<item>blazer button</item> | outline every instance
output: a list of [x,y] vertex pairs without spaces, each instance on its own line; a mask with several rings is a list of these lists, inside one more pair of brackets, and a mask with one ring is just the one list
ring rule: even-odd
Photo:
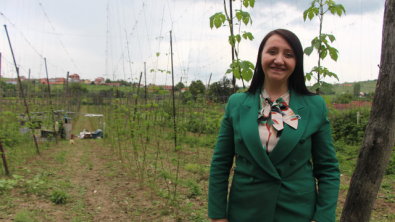
[[253,182],[254,180],[254,178],[252,177],[250,177],[250,182]]
[[306,139],[304,138],[302,138],[299,143],[301,144],[305,143]]
[[292,159],[290,163],[292,166],[295,165],[297,162],[297,160],[293,159],[293,161]]

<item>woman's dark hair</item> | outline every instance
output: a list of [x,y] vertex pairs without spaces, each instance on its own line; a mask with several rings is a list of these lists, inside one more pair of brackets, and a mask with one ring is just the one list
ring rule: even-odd
[[288,30],[282,29],[277,29],[268,33],[263,39],[260,45],[258,52],[257,60],[253,77],[251,83],[250,88],[246,91],[255,94],[256,90],[263,84],[265,77],[262,67],[261,61],[261,57],[263,49],[268,39],[272,36],[276,34],[280,35],[281,37],[285,39],[292,48],[294,52],[296,59],[296,65],[294,70],[288,80],[288,87],[294,89],[297,93],[307,95],[315,95],[307,89],[304,79],[303,58],[303,50],[300,41],[296,35],[292,32]]

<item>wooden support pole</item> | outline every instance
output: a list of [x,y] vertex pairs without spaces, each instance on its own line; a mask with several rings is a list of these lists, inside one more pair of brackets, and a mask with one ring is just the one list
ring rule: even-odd
[[[28,117],[29,121],[30,123],[31,121],[31,116],[30,116],[28,104],[27,104],[25,96],[23,92],[23,89],[19,75],[19,70],[17,66],[15,58],[12,47],[8,33],[8,31],[6,25],[4,25],[6,32],[10,48],[14,63],[14,65],[16,69],[18,80],[19,85],[24,99],[25,109],[26,107],[26,113]],[[38,145],[37,140],[34,134],[34,130],[32,128],[32,132],[34,140],[36,147],[37,153],[40,154]]]
[[3,162],[5,169],[7,175],[9,176],[10,174],[7,163],[5,153],[1,140],[1,135],[0,137],[0,150],[2,157]]
[[57,138],[56,125],[54,116],[53,103],[52,105],[51,93],[49,81],[47,65],[46,58],[44,58],[46,73],[47,80],[48,92],[50,108],[51,113],[52,117],[53,127],[55,137],[56,145],[58,142]]

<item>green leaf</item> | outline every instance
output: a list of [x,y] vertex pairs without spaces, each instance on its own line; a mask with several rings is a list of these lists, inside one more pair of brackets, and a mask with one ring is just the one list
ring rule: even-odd
[[328,36],[331,42],[332,42],[336,40],[334,36],[330,34],[328,34]]
[[320,14],[319,13],[319,8],[316,7],[312,9],[313,13],[316,15]]
[[243,17],[243,23],[246,25],[248,25],[249,20],[250,21],[249,17],[245,17],[244,19]]
[[308,9],[303,12],[303,18],[305,22],[307,17],[308,11]]
[[308,72],[310,73],[306,73],[305,78],[305,82],[306,80],[310,81],[313,74],[312,72]]
[[320,88],[320,84],[319,83],[315,83],[310,90],[315,91]]
[[234,75],[236,79],[240,79],[241,78],[240,73],[238,69],[234,69],[233,71],[233,75]]
[[250,8],[251,6],[253,9],[255,2],[255,0],[249,0],[250,4]]
[[251,80],[253,76],[253,71],[250,69],[246,69],[248,70],[243,70],[242,73],[242,77],[246,82],[247,80],[247,82]]
[[236,14],[236,18],[238,19],[239,22],[242,18],[242,14],[241,11],[237,10]]
[[304,54],[308,55],[309,56],[312,52],[314,48],[313,46],[309,46],[311,47],[306,47],[304,50]]
[[150,72],[154,72],[154,69],[151,69]]
[[224,14],[220,13],[219,16],[219,18],[223,24],[226,20],[226,16]]
[[214,25],[214,19],[215,15],[214,15],[209,18],[210,20],[210,28],[212,29]]
[[334,73],[333,72],[329,72],[329,76],[333,77],[337,79],[339,82],[339,80],[338,76]]
[[253,35],[249,32],[243,32],[243,35],[242,35],[244,39],[248,39],[247,38],[252,41],[254,39]]
[[238,33],[235,37],[238,43],[240,43],[241,39],[241,37]]
[[221,27],[222,24],[221,20],[217,19],[215,19],[214,22],[215,27],[217,28]]
[[231,46],[235,47],[236,38],[233,36],[229,36],[228,41]]
[[338,57],[338,50],[335,48],[330,48],[329,51],[330,57],[335,61],[337,61]]
[[244,0],[243,3],[244,7],[246,7],[247,8],[249,4],[249,0]]
[[339,8],[344,12],[345,15],[346,13],[346,11],[344,7],[342,6],[344,5],[339,4]]
[[337,7],[337,11],[336,11],[339,16],[340,18],[341,16],[343,11],[342,10],[340,7]]
[[322,46],[321,49],[321,53],[320,53],[322,61],[324,58],[325,60],[326,55],[327,57],[328,51],[325,47],[326,46]]
[[156,56],[159,57],[160,53],[158,52],[157,51]]

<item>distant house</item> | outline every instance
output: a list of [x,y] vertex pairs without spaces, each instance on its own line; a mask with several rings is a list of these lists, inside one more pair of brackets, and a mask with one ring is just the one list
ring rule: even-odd
[[186,88],[183,88],[180,90],[182,94],[184,92],[186,91]]
[[77,74],[72,74],[74,75],[69,75],[69,82],[73,83],[76,82],[80,82],[80,76]]
[[171,91],[173,88],[171,85],[165,85],[163,86],[165,90]]
[[91,81],[88,79],[86,79],[82,81],[83,83],[87,84],[91,84]]
[[120,85],[120,83],[105,83],[105,85],[110,86],[115,86],[119,87]]
[[[64,80],[65,82],[65,78],[53,78],[49,79],[49,85],[61,85],[65,83]],[[48,84],[47,80],[48,79],[44,78],[40,80],[40,83],[43,84]]]
[[133,83],[132,82],[131,86],[139,87],[140,88],[144,88],[144,85],[143,84]]
[[351,87],[353,85],[351,84],[343,84],[343,86],[347,87]]
[[105,79],[103,77],[99,77],[94,80],[95,85],[104,85],[105,83]]
[[18,80],[16,79],[9,79],[5,81],[5,83],[10,84],[17,85]]

